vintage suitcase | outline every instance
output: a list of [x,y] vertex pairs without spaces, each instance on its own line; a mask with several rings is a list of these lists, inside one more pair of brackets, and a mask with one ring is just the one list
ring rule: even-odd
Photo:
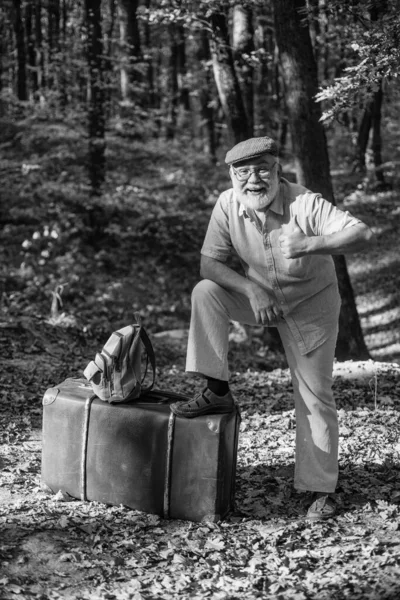
[[174,401],[156,390],[133,402],[110,405],[95,397],[89,384],[84,379],[69,379],[45,392],[43,402],[42,482],[56,493],[61,490],[76,498],[116,505],[122,504],[135,509],[164,517],[196,521],[221,519],[233,508],[237,447],[240,418],[238,410],[230,414],[204,416],[193,419],[175,418],[168,405]]

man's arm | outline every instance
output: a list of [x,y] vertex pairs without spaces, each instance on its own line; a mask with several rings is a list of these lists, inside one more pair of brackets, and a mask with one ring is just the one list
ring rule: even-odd
[[224,288],[244,295],[248,298],[257,322],[267,325],[272,321],[276,321],[276,318],[282,318],[283,314],[280,306],[277,302],[273,295],[256,283],[249,280],[232,269],[224,263],[212,258],[202,255],[200,273],[204,279],[210,279]]
[[358,223],[333,234],[309,237],[305,235],[298,225],[295,219],[283,228],[283,232],[279,238],[280,245],[283,255],[287,258],[298,258],[305,255],[320,254],[338,255],[361,251],[375,242],[375,236],[371,229],[363,223]]

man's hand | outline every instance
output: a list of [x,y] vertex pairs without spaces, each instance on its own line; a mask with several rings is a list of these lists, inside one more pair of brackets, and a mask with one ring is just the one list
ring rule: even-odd
[[308,244],[308,238],[299,227],[296,216],[287,224],[282,226],[282,233],[278,238],[283,256],[288,259],[301,257],[307,254]]
[[271,295],[263,288],[256,283],[252,282],[248,293],[248,297],[257,322],[266,325],[272,322],[283,319],[283,312],[281,307],[275,298]]

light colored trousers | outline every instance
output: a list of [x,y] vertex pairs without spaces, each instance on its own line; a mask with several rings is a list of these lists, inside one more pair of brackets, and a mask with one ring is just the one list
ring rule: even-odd
[[[332,391],[332,372],[338,325],[326,342],[306,355],[301,355],[289,329],[284,322],[277,327],[284,347],[292,378],[296,418],[296,453],[294,487],[299,490],[317,491],[331,493],[335,491],[338,475],[338,424],[337,413]],[[228,291],[212,281],[204,279],[198,283],[192,292],[192,309],[187,354],[186,371],[228,381],[228,341],[230,320],[256,326],[255,317],[247,298],[239,293]]]

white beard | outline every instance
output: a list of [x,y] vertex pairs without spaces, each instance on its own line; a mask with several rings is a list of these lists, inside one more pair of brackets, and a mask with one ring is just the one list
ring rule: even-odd
[[237,200],[246,208],[258,211],[265,211],[272,203],[276,197],[279,190],[279,177],[274,177],[269,183],[267,189],[262,190],[259,192],[255,193],[250,190],[244,190],[242,185],[239,182],[232,179],[233,187]]

